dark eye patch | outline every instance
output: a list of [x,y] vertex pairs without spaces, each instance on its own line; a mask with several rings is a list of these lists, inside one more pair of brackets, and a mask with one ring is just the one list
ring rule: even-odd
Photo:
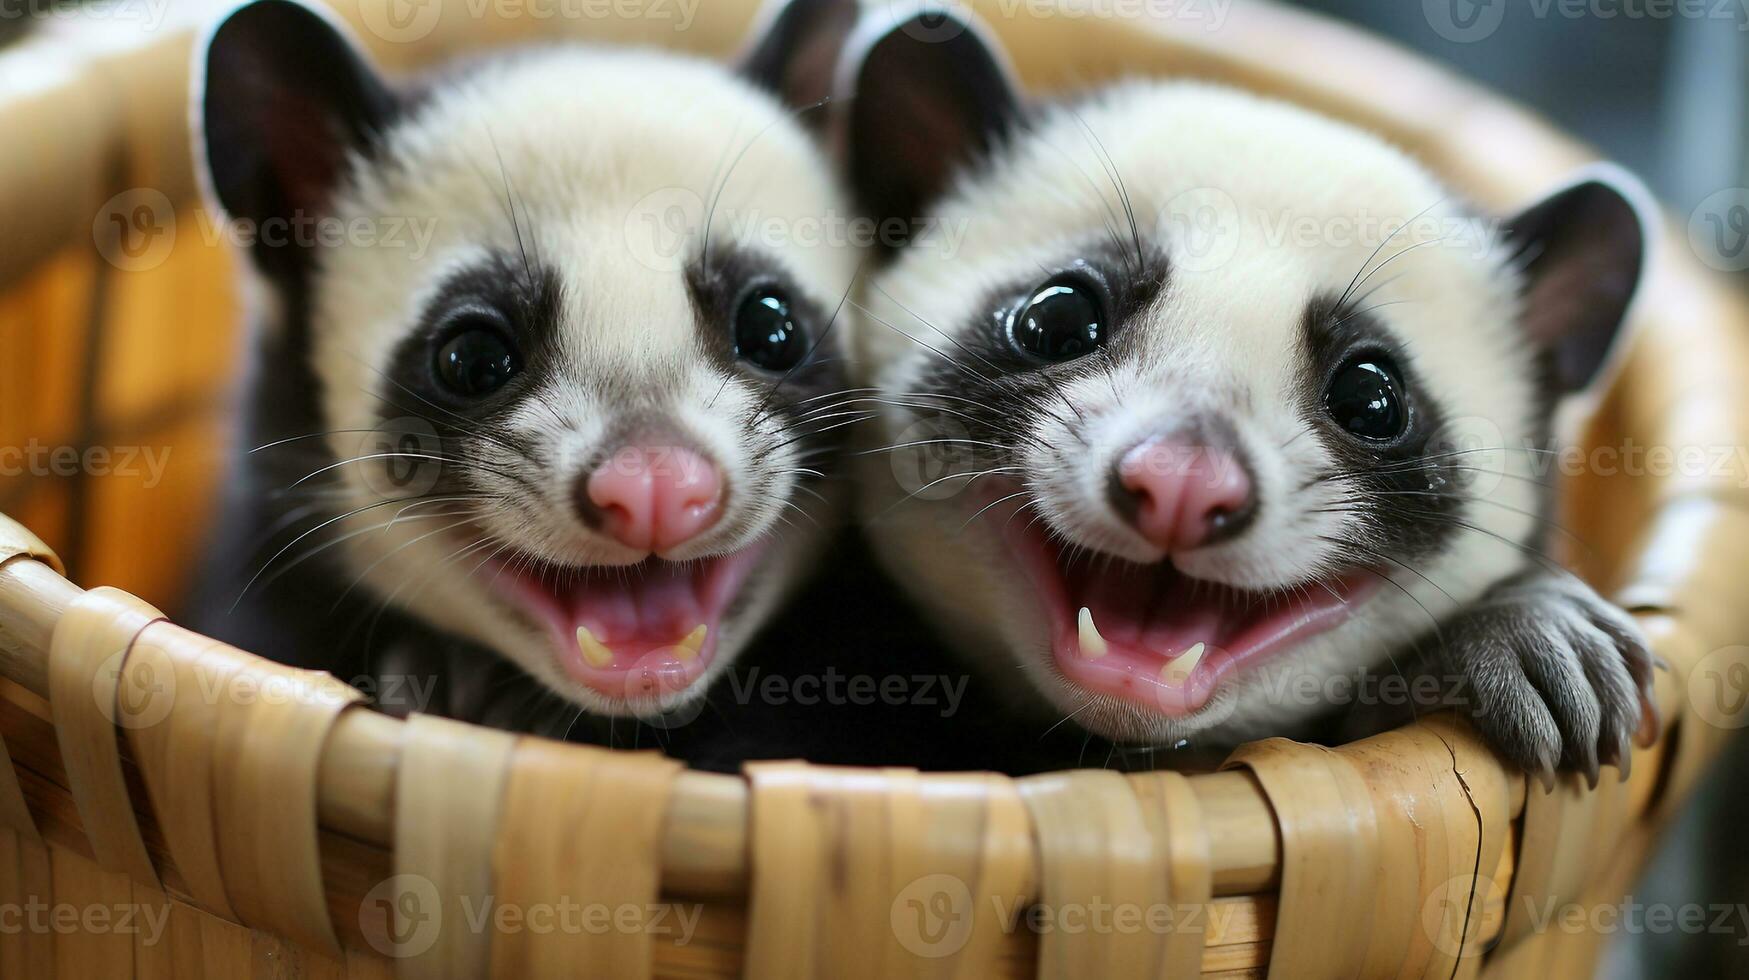
[[[397,346],[377,390],[379,416],[385,420],[420,418],[447,442],[476,436],[489,428],[494,439],[527,452],[529,448],[502,422],[556,371],[559,360],[557,337],[563,291],[556,272],[505,253],[496,253],[451,275],[427,303],[417,326]],[[459,449],[459,441],[446,450]]]
[[789,423],[801,447],[808,450],[835,447],[849,434],[844,428],[827,429],[820,417],[829,414],[833,394],[847,386],[841,339],[846,312],[842,303],[828,310],[815,300],[776,257],[743,246],[717,246],[688,265],[686,274],[700,347],[723,374],[744,379],[764,389],[760,408]]
[[1302,320],[1302,385],[1299,399],[1303,421],[1316,432],[1335,462],[1330,471],[1313,474],[1301,490],[1340,477],[1345,506],[1366,516],[1373,538],[1357,546],[1398,559],[1434,554],[1462,528],[1458,522],[1473,471],[1458,448],[1446,442],[1452,435],[1444,407],[1422,382],[1410,353],[1397,336],[1371,312],[1340,307],[1333,298],[1322,298],[1309,305]]
[[[1125,326],[1152,306],[1168,285],[1170,268],[1165,254],[1144,241],[1139,259],[1134,243],[1097,239],[1066,250],[1064,260],[991,291],[969,322],[910,327],[930,347],[929,368],[916,385],[920,391],[940,394],[941,421],[968,428],[975,443],[1000,445],[1010,454],[1029,438],[1033,422],[1042,415],[1057,419],[1074,428],[1082,419],[1060,394],[1063,383],[1090,373],[1105,371],[1133,354]],[[1106,333],[1091,353],[1069,359],[1042,358],[1014,341],[1013,320],[1048,284],[1068,281],[1097,295],[1099,321]]]

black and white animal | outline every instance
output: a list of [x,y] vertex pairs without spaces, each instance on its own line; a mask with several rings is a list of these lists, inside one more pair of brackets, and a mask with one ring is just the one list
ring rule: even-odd
[[1026,105],[978,25],[934,14],[861,32],[842,78],[856,91],[839,118],[853,190],[874,214],[911,221],[914,237],[871,277],[855,322],[857,358],[886,408],[862,479],[869,536],[891,573],[959,647],[1015,684],[1026,702],[1122,744],[1211,746],[1299,730],[1370,676],[1439,677],[1501,751],[1535,774],[1627,764],[1630,741],[1648,725],[1652,660],[1631,618],[1540,556],[1552,500],[1545,455],[1559,402],[1599,376],[1641,273],[1643,242],[1635,186],[1622,174],[1586,176],[1504,222],[1485,219],[1405,153],[1362,131],[1287,104],[1204,84],[1140,79],[1098,90],[1069,105]]
[[198,72],[194,122],[211,194],[246,233],[258,317],[241,444],[253,448],[236,475],[198,626],[274,658],[357,677],[439,669],[438,709],[478,715],[492,691],[457,672],[506,660],[563,703],[606,718],[670,710],[699,698],[815,562],[844,499],[834,407],[845,367],[832,323],[859,267],[856,248],[806,236],[733,234],[734,225],[798,229],[849,210],[809,124],[808,107],[848,26],[844,3],[802,0],[776,11],[738,70],[681,54],[569,44],[489,54],[403,85],[387,82],[326,16],[285,0],[263,0],[234,11],[213,30]]

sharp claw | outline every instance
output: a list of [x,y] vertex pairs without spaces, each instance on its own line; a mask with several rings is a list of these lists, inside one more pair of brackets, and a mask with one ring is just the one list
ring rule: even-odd
[[1595,748],[1587,750],[1586,757],[1582,764],[1583,770],[1586,777],[1589,789],[1596,790],[1600,777],[1600,766]]
[[1662,730],[1661,716],[1656,704],[1649,698],[1642,698],[1640,723],[1634,739],[1635,743],[1642,748],[1650,748],[1657,740]]
[[1630,744],[1630,737],[1625,731],[1619,736],[1616,751],[1616,764],[1618,768],[1621,782],[1628,782],[1632,766],[1632,748]]
[[1549,749],[1540,753],[1539,764],[1535,774],[1542,783],[1545,793],[1553,793],[1555,786],[1557,760],[1553,750]]

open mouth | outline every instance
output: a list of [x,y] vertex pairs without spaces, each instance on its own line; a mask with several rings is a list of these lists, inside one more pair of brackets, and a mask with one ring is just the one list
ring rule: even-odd
[[567,676],[609,699],[630,704],[647,703],[687,689],[706,672],[716,653],[723,618],[764,548],[756,545],[726,554],[677,563],[652,557],[632,565],[599,567],[562,566],[521,555],[499,556],[491,578],[498,591],[545,625],[552,639],[555,659]]
[[1170,561],[1141,566],[1098,554],[1070,555],[1046,533],[1041,523],[1022,515],[1011,521],[1002,516],[1004,538],[1048,613],[1054,662],[1062,677],[1092,693],[1109,696],[1172,717],[1187,717],[1205,706],[1224,680],[1242,669],[1256,667],[1310,637],[1336,627],[1381,584],[1377,576],[1368,574],[1271,592],[1253,592],[1192,578],[1175,569]]

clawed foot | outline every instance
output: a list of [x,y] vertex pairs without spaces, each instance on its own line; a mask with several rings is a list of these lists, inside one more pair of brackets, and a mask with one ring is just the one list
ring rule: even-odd
[[1573,577],[1538,571],[1496,586],[1481,602],[1442,627],[1445,665],[1464,679],[1471,700],[1466,709],[1476,726],[1502,752],[1550,788],[1556,769],[1581,772],[1595,788],[1602,764],[1614,764],[1627,776],[1632,742],[1648,743],[1659,731],[1652,693],[1654,658],[1633,619]]

